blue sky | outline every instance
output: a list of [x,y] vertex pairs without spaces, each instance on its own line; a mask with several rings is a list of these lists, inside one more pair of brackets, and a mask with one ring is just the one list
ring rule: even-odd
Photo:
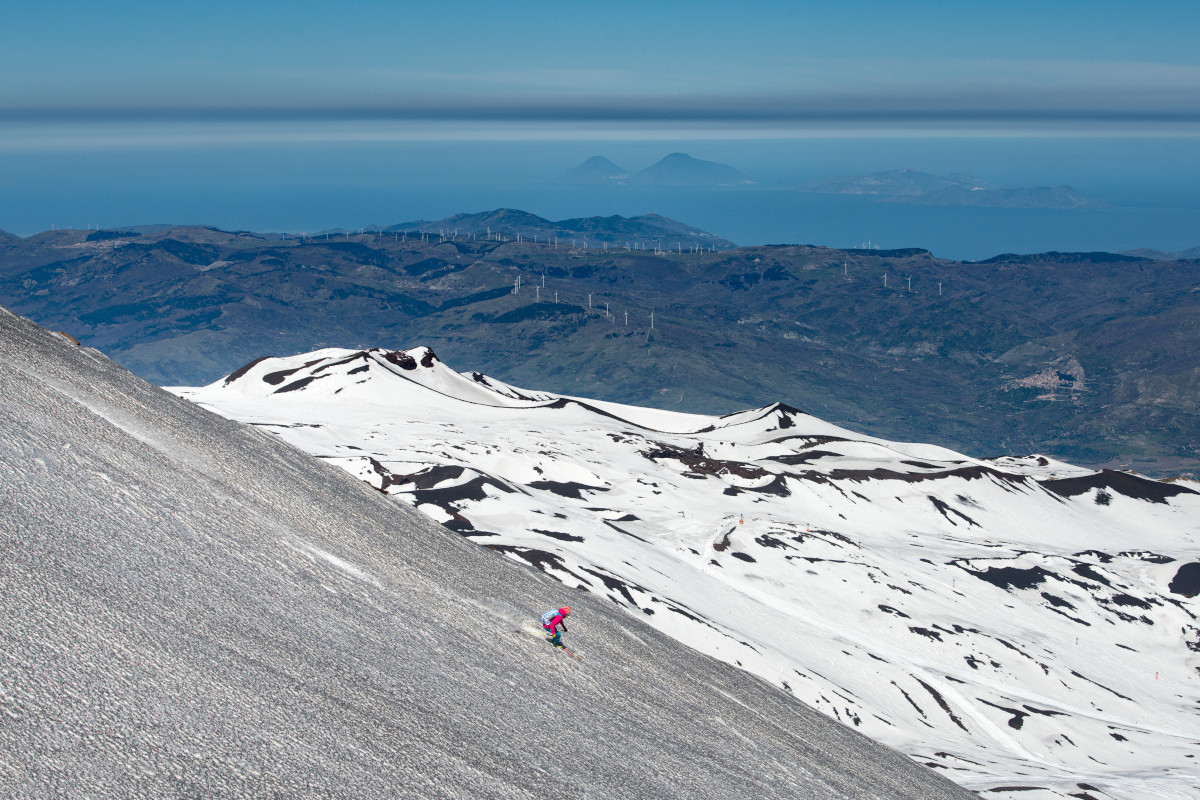
[[146,2],[22,4],[8,9],[0,40],[0,120],[10,124],[67,120],[265,120],[300,124],[351,119],[505,123],[710,126],[763,127],[791,132],[830,123],[853,126],[959,121],[988,126],[1054,124],[1194,127],[1200,116],[1200,4],[1193,2],[893,2],[787,3],[741,2],[477,3],[239,3],[220,1],[201,4]]
[[[989,249],[1193,246],[1200,218],[1200,2],[1103,0],[846,2],[664,2],[254,3],[68,2],[8,4],[0,28],[0,228],[25,234],[50,227],[185,222],[264,230],[305,230],[400,221],[512,205],[551,217],[669,212],[740,242],[799,241],[847,245],[869,237],[896,246],[943,246],[948,254],[989,255]],[[1172,214],[1124,213],[1121,224],[1100,215],[1030,223],[1016,216],[1005,227],[988,215],[966,222],[937,215],[899,219],[891,207],[856,207],[843,213],[796,206],[788,194],[698,197],[549,192],[546,182],[591,155],[602,154],[635,171],[674,151],[732,164],[777,191],[811,178],[903,168],[968,173],[998,185],[1070,185],[1113,206],[1175,209]]]

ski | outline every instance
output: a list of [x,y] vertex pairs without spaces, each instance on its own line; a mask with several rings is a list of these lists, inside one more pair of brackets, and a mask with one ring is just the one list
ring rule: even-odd
[[546,640],[549,643],[556,649],[577,660],[580,657],[573,651],[561,644],[555,644],[552,640],[550,636],[543,634],[543,636]]
[[561,645],[554,645],[555,649],[559,650],[570,657],[574,659],[579,660],[580,658],[575,652]]
[[556,645],[550,641],[551,637],[547,635],[544,631],[526,628],[522,628],[521,632],[529,636],[545,641],[557,650],[574,659],[581,660],[581,658],[577,653],[562,645]]

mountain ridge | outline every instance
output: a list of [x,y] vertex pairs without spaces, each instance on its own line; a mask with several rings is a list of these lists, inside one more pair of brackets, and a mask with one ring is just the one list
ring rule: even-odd
[[[867,437],[777,402],[717,417],[618,404],[513,386],[477,372],[455,372],[425,346],[402,351],[334,349],[258,361],[222,382],[173,391],[276,436],[417,508],[466,538],[615,604],[692,647],[751,672],[823,711],[991,796],[1070,798],[1083,782],[1114,799],[1172,795],[1198,741],[1188,735],[1200,637],[1189,574],[1200,569],[1194,521],[1200,509],[1200,482],[1165,483],[1122,472],[1088,470],[1040,456],[980,459],[932,445]],[[1155,708],[1152,729],[1139,725],[1146,708]],[[1143,680],[1152,667],[1163,681]]]
[[729,165],[698,159],[686,154],[677,152],[668,155],[632,176],[628,182],[635,185],[678,186],[731,186],[744,185],[754,183],[750,179],[735,168]]
[[[786,694],[676,643],[613,608],[474,546],[351,477],[248,426],[230,422],[152,386],[109,360],[0,309],[0,485],[6,505],[3,542],[5,677],[0,747],[10,785],[29,796],[179,796],[530,797],[664,798],[918,796],[948,800],[970,796],[934,773],[801,705]],[[575,611],[571,633],[582,661],[567,660],[537,636],[536,615],[567,597]],[[569,709],[543,702],[547,683],[569,689]]]
[[556,178],[555,183],[594,185],[725,187],[754,184],[755,182],[730,165],[698,159],[684,153],[670,153],[653,164],[635,173],[630,173],[602,156],[593,156]]
[[1169,252],[1151,248],[1142,248],[1133,250],[1121,251],[1123,255],[1148,258],[1158,261],[1172,261],[1196,259],[1200,258],[1200,246],[1196,246],[1185,250]]
[[918,248],[883,250],[788,246],[745,247],[716,253],[674,238],[627,251],[621,243],[599,250],[591,233],[574,234],[592,248],[458,236],[376,233],[281,239],[192,227],[89,243],[85,231],[55,231],[0,244],[0,298],[46,325],[113,352],[114,358],[162,384],[205,383],[266,352],[306,352],[317,347],[402,344],[419,338],[456,363],[467,363],[505,380],[606,399],[720,414],[768,395],[891,439],[918,439],[985,453],[1042,452],[1092,466],[1135,468],[1161,475],[1200,471],[1200,425],[1191,400],[1200,390],[1189,332],[1197,301],[1193,262],[1158,262],[1108,254],[1009,254],[978,262],[950,262]]
[[576,242],[571,246],[589,247],[630,244],[659,246],[669,239],[671,244],[680,243],[719,249],[735,247],[733,243],[678,221],[653,213],[629,217],[619,215],[583,217],[551,221],[525,211],[504,208],[486,212],[456,214],[439,221],[417,221],[389,226],[381,230],[392,234],[420,232],[442,236],[495,236],[499,242],[520,238],[550,242],[554,237],[568,239],[573,235],[591,235],[591,241]]
[[603,156],[596,155],[589,158],[582,163],[568,170],[556,179],[558,183],[581,184],[610,184],[622,182],[630,178],[631,173]]

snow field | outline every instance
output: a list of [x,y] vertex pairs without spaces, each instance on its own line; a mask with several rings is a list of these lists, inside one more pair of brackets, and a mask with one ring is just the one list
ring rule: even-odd
[[[859,435],[779,405],[717,418],[644,409],[516,389],[479,375],[454,373],[423,347],[403,353],[327,351],[261,362],[236,379],[178,393],[234,419],[261,426],[308,453],[327,459],[477,541],[614,602],[670,636],[780,686],[835,719],[899,749],[988,797],[1077,796],[1084,783],[1097,798],[1200,797],[1194,757],[1200,746],[1194,710],[1200,697],[1200,604],[1167,588],[1179,565],[1199,559],[1200,495],[1182,492],[1158,503],[1098,486],[1073,495],[1055,491],[1055,479],[1090,477],[1089,471],[1037,456],[979,460],[935,446],[892,443]],[[274,384],[265,377],[287,371],[287,379]]]

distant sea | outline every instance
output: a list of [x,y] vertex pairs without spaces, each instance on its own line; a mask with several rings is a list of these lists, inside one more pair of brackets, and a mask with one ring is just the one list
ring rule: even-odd
[[945,259],[981,260],[1004,252],[1083,251],[1118,251],[1147,246],[1182,250],[1200,244],[1200,207],[1166,208],[1135,206],[1064,210],[933,207],[889,203],[863,196],[805,194],[791,190],[760,188],[713,190],[591,187],[585,192],[576,187],[543,186],[529,187],[478,188],[466,194],[440,187],[424,187],[433,207],[479,210],[508,205],[553,218],[618,213],[626,215],[656,211],[740,244],[811,244],[842,248],[860,247],[867,243],[882,248],[922,247]]
[[[307,232],[401,222],[511,206],[552,219],[595,215],[661,213],[740,244],[814,244],[848,249],[869,242],[882,248],[922,247],[941,257],[978,261],[1005,252],[1125,250],[1143,247],[1180,251],[1200,244],[1200,146],[1193,142],[971,142],[961,143],[735,143],[669,142],[557,144],[359,145],[123,150],[84,152],[0,152],[0,228],[24,235],[51,228],[148,224],[205,224],[233,230]],[[1009,209],[908,206],[867,197],[806,194],[787,188],[814,177],[855,174],[894,168],[914,168],[930,172],[965,172],[999,185],[1022,186],[1068,184],[1109,207],[1071,210]],[[699,157],[733,164],[762,183],[746,188],[710,189],[561,185],[551,179],[591,154],[607,154],[627,168],[638,169],[671,151],[685,150]]]

